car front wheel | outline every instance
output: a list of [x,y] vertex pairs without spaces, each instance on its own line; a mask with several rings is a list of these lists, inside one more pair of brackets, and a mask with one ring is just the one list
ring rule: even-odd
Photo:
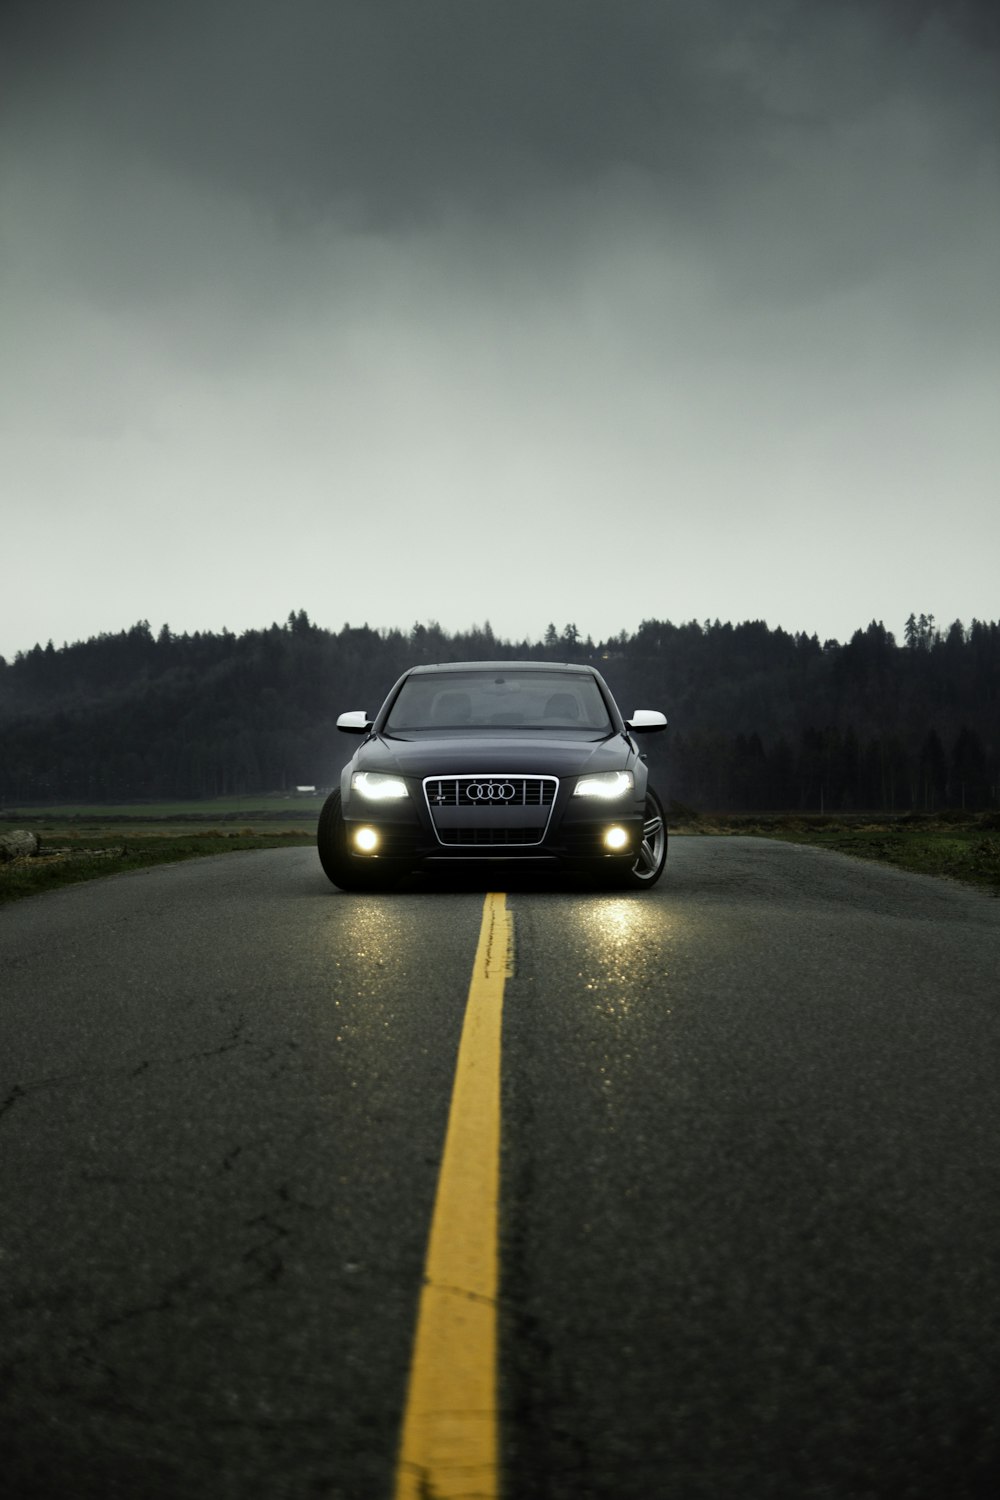
[[651,887],[662,875],[667,858],[668,838],[667,826],[662,806],[656,793],[649,788],[646,796],[641,844],[637,856],[631,866],[622,872],[615,883],[620,887],[628,889],[639,889]]

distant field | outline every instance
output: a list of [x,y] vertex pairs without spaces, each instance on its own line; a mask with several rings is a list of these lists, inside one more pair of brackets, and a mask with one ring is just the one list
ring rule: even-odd
[[218,796],[207,801],[166,802],[73,802],[50,807],[36,806],[3,807],[0,811],[0,832],[7,826],[30,828],[33,832],[80,832],[111,828],[158,832],[172,825],[199,823],[237,823],[247,829],[264,828],[269,832],[315,829],[324,798],[320,796],[271,793],[259,796]]
[[322,793],[262,792],[254,796],[216,796],[177,802],[46,802],[38,805],[18,804],[0,809],[0,817],[9,821],[18,817],[82,817],[99,820],[108,817],[126,817],[134,822],[145,817],[227,817],[243,817],[250,812],[262,817],[285,817],[296,808],[314,808],[318,817],[323,800]]

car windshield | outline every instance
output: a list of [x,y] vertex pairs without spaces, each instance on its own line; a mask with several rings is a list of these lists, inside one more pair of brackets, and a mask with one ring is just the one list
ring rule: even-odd
[[389,734],[416,731],[477,731],[515,727],[531,730],[584,732],[597,736],[611,734],[613,727],[597,681],[589,674],[552,671],[495,671],[416,674],[406,679],[393,703],[384,727]]

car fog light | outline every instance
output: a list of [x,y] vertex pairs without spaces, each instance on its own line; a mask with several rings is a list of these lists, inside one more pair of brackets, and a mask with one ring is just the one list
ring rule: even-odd
[[356,849],[363,853],[372,853],[379,845],[379,836],[373,828],[365,826],[358,829],[353,836],[353,841]]
[[604,838],[604,844],[609,850],[618,851],[626,847],[629,841],[629,836],[627,830],[619,826],[612,826],[605,831]]

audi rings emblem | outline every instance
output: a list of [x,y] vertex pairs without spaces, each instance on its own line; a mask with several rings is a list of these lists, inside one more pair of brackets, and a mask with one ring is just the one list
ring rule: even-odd
[[469,784],[466,789],[466,793],[469,800],[475,802],[508,802],[516,796],[516,787],[509,781],[490,781],[488,782],[474,782]]

